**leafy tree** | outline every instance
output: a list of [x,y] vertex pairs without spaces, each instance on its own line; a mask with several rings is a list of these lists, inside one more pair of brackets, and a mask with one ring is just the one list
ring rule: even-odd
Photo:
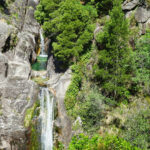
[[109,103],[112,101],[101,94],[97,87],[88,87],[88,85],[84,85],[87,87],[82,87],[82,91],[80,91],[80,95],[79,93],[77,100],[78,98],[78,106],[76,112],[77,112],[77,116],[80,116],[83,122],[83,128],[87,131],[92,133],[93,132],[99,129],[100,126],[103,118],[105,118],[105,113],[104,113],[108,107],[108,104],[107,107],[105,103],[108,103],[105,101],[109,101]]
[[128,88],[130,83],[130,79],[131,67],[130,69],[131,63],[131,56],[130,58],[131,52],[128,42],[129,40],[129,29],[127,20],[126,20],[122,11],[121,5],[121,1],[119,0],[114,0],[113,4],[113,8],[111,12],[110,13],[110,18],[108,22],[106,24],[103,30],[103,32],[101,32],[97,35],[97,39],[98,53],[99,54],[98,58],[98,62],[95,66],[94,64],[94,69],[95,75],[102,88],[102,92],[107,96],[112,97],[115,99],[120,99],[128,98],[129,94]]
[[59,8],[59,3],[63,0],[40,0],[40,2],[36,9],[35,13],[35,17],[40,24],[42,24],[46,21],[50,21],[48,20],[52,19],[50,14]]
[[[55,2],[54,5],[46,4],[45,3],[51,2],[52,4],[52,0],[43,0],[39,6],[38,5],[38,10],[42,10],[35,12],[36,17],[39,22],[43,23],[43,28],[45,32],[46,36],[51,37],[53,40],[53,52],[56,57],[64,62],[68,63],[74,61],[78,59],[80,54],[84,53],[84,50],[86,50],[90,43],[93,37],[93,29],[94,31],[93,19],[97,16],[96,11],[92,6],[88,5],[84,6],[85,5],[81,5],[80,0],[69,0],[61,1],[61,2],[57,0],[58,4],[57,6]],[[43,10],[42,11],[43,5],[45,6]],[[43,12],[43,14],[39,12]]]
[[150,110],[148,109],[144,110],[142,110],[136,114],[132,115],[128,119],[125,123],[125,129],[122,133],[124,139],[125,139],[133,145],[138,147],[144,150],[145,150],[149,149],[150,145],[150,135],[149,137],[150,131]]
[[113,6],[113,0],[83,0],[84,4],[87,4],[88,3],[95,6],[97,10],[98,14],[102,16],[102,15],[106,15],[110,12],[108,11],[111,10]]
[[136,86],[142,93],[146,95],[149,94],[150,90],[150,43],[149,45],[150,41],[150,32],[148,32],[138,40],[136,45],[136,49],[134,57],[135,59],[134,58],[135,64],[135,77],[133,79],[134,83],[138,86]]

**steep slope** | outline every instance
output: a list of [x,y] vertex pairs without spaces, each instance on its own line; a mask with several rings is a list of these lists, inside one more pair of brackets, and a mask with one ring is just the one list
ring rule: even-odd
[[37,95],[38,89],[37,85],[32,81],[30,80],[31,68],[30,63],[36,59],[35,51],[37,44],[37,39],[39,35],[39,26],[34,17],[34,10],[38,2],[33,0],[27,0],[23,1],[21,0],[17,0],[13,2],[9,1],[4,1],[6,8],[0,12],[0,65],[1,69],[0,74],[0,149],[5,149],[9,150],[15,149],[19,149],[21,150],[26,149],[26,138],[25,134],[26,130],[24,126],[24,119],[26,110],[32,106],[37,99]]

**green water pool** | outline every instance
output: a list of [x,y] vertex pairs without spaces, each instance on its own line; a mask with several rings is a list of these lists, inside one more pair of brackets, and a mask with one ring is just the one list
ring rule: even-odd
[[37,71],[46,70],[47,68],[47,61],[48,57],[42,57],[38,56],[37,59],[37,61],[32,65],[32,69]]

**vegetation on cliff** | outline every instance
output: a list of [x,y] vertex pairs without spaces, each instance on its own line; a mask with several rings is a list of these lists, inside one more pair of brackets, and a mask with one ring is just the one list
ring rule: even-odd
[[[71,66],[72,70],[72,81],[67,91],[65,101],[66,108],[73,121],[79,116],[81,117],[83,131],[91,136],[99,131],[102,135],[102,137],[97,136],[92,138],[82,135],[75,136],[70,144],[70,149],[89,149],[93,146],[93,149],[99,149],[99,146],[106,150],[111,148],[121,150],[148,149],[150,145],[148,135],[150,131],[148,110],[145,106],[150,104],[146,99],[149,99],[150,85],[150,45],[149,47],[150,32],[147,30],[145,35],[139,35],[136,25],[135,19],[132,15],[130,19],[126,19],[121,7],[123,1],[117,0],[81,0],[41,0],[35,13],[35,17],[43,27],[46,37],[51,38],[52,52],[56,60],[61,60],[66,68]],[[124,112],[130,112],[130,110],[137,110],[133,113],[124,115]],[[138,113],[136,102],[142,106]],[[115,136],[105,136],[107,133],[115,134]],[[130,44],[133,39],[134,43]]]

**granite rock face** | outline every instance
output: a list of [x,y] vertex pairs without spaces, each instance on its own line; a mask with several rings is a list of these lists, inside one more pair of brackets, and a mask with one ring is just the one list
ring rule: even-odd
[[126,18],[130,18],[134,16],[135,19],[140,29],[139,35],[140,34],[145,34],[146,30],[146,28],[150,28],[149,24],[150,14],[150,5],[147,1],[135,0],[127,0],[123,3],[122,8],[125,13],[126,17]]
[[56,141],[54,142],[58,141],[62,142],[64,145],[66,149],[71,139],[72,135],[72,123],[70,119],[67,114],[67,112],[65,108],[64,100],[65,98],[65,94],[70,84],[72,75],[71,74],[71,70],[69,69],[63,73],[59,72],[58,74],[55,70],[56,66],[55,67],[54,61],[52,57],[52,55],[49,59],[48,64],[48,66],[51,66],[51,68],[48,67],[47,69],[48,69],[47,71],[50,78],[51,79],[47,82],[47,86],[48,86],[50,91],[54,94],[56,98],[57,108],[57,117],[55,121],[55,125],[54,125],[58,132],[57,133],[55,132]]
[[38,86],[34,82],[30,80],[31,68],[30,63],[36,59],[36,55],[35,51],[39,34],[39,30],[40,26],[39,25],[34,18],[34,11],[39,1],[33,0],[16,0],[8,6],[9,15],[5,14],[0,14],[0,74],[0,149],[11,150],[26,150],[26,129],[24,126],[24,120],[25,114],[27,109],[33,106],[33,105],[37,99],[38,93]]
[[126,1],[124,2],[122,6],[122,9],[125,10],[131,10],[135,8],[136,6],[140,4],[139,0],[131,0],[133,1],[128,1],[130,2]]
[[150,17],[150,10],[145,9],[147,8],[140,7],[138,8],[137,9],[135,13],[135,18],[137,21],[137,22],[141,23],[145,23]]

